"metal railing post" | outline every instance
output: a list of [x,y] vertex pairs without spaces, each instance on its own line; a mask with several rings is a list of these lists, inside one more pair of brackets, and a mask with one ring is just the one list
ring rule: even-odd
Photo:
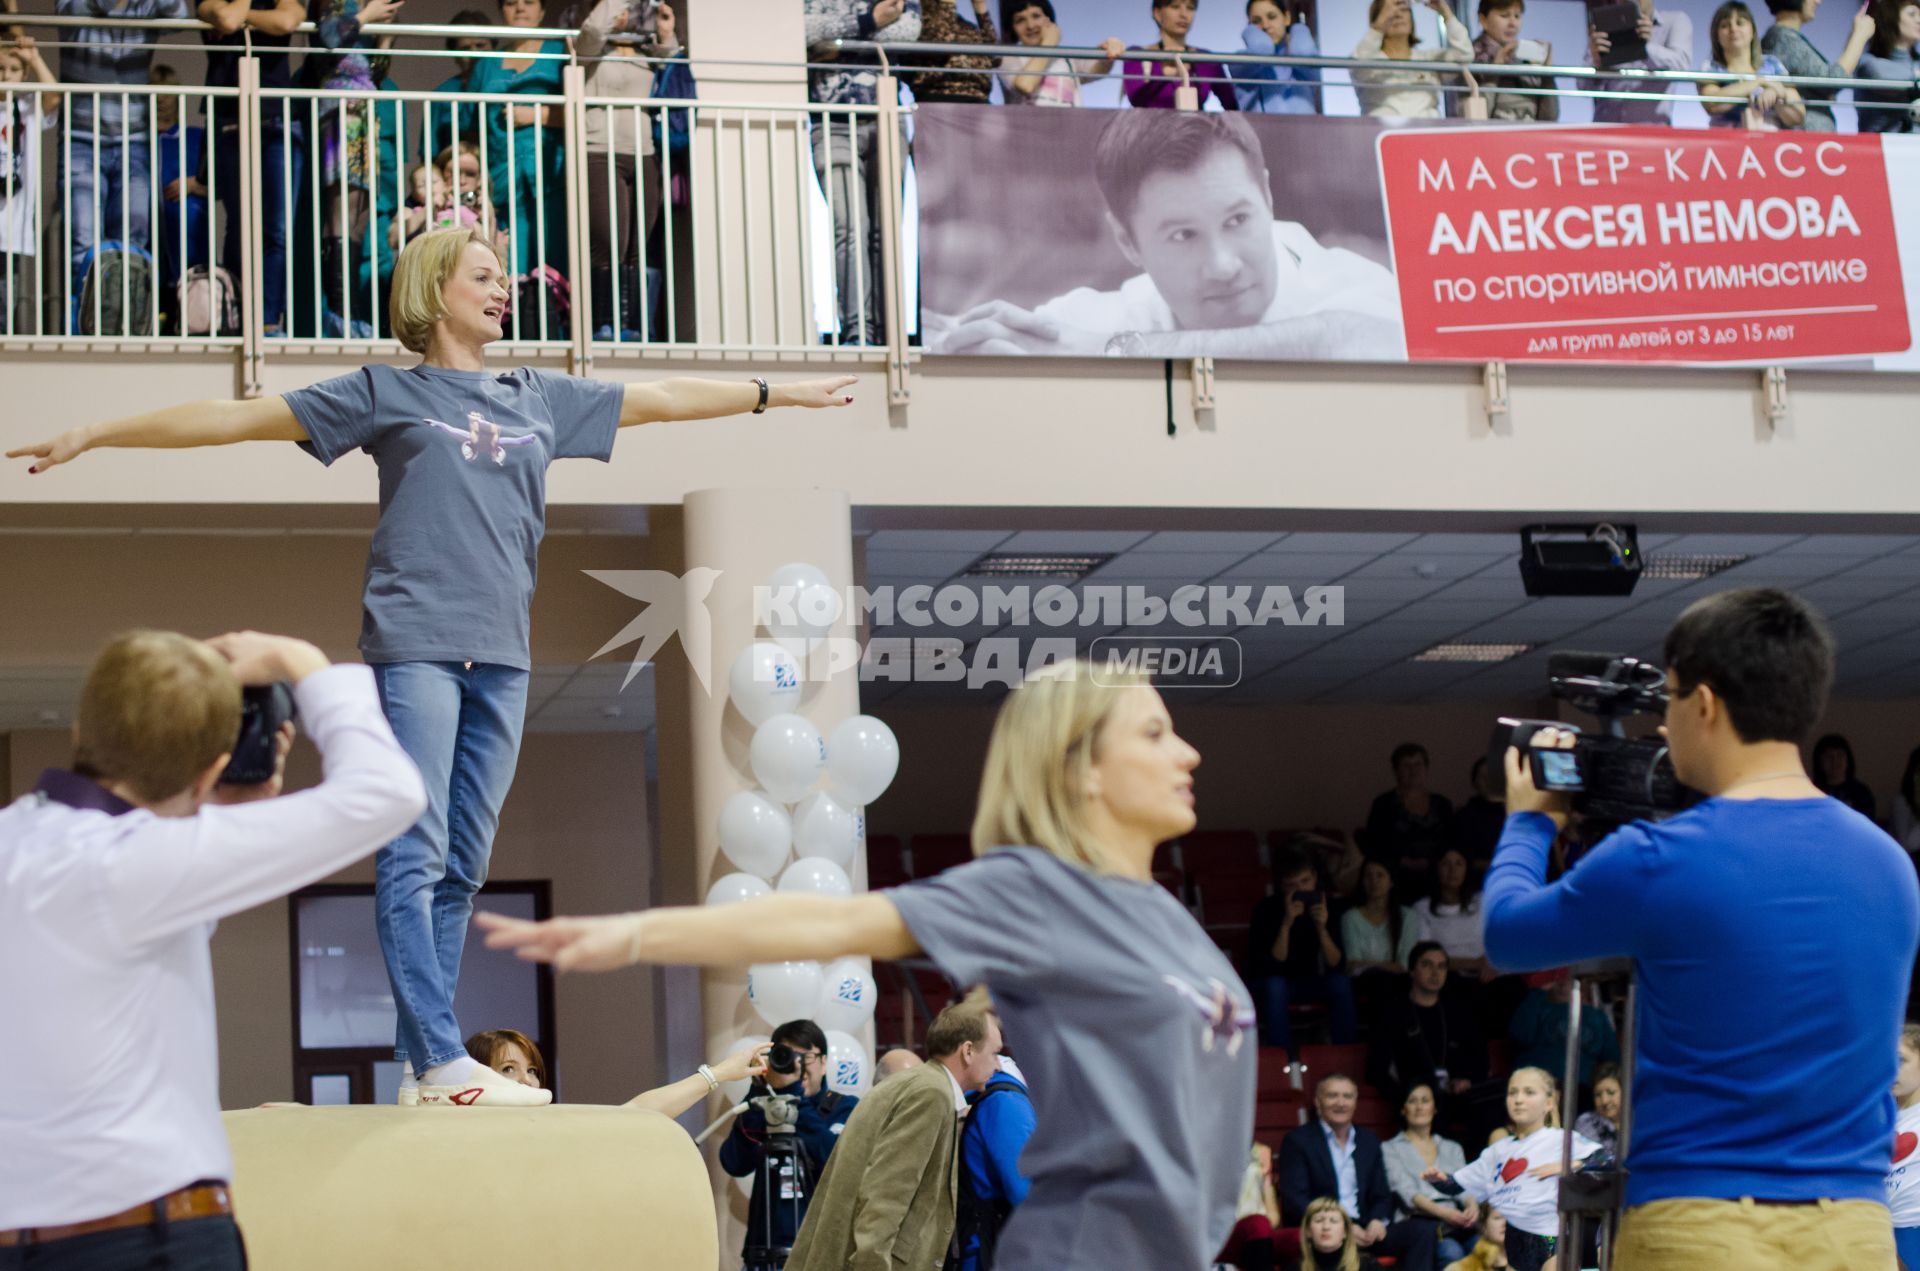
[[[239,129],[239,170],[229,178],[241,181],[239,205],[241,209],[241,247],[242,339],[241,396],[250,400],[263,395],[264,260],[262,250],[263,195],[260,150],[260,64],[251,56],[239,59],[236,110]],[[216,137],[210,135],[204,144],[216,145]],[[214,215],[210,205],[209,220]]]
[[571,296],[569,373],[579,376],[590,376],[594,367],[591,343],[593,308],[591,269],[583,267],[591,258],[583,249],[590,233],[586,142],[585,68],[575,62],[563,67],[565,170],[569,178],[565,183],[565,223],[568,230],[567,265]]
[[[902,407],[911,401],[910,365],[900,241],[904,218],[903,197],[905,169],[898,79],[885,67],[876,84],[878,143],[877,151],[882,168],[881,192],[883,313],[886,326],[888,404]],[[857,244],[855,249],[864,252],[865,244]]]

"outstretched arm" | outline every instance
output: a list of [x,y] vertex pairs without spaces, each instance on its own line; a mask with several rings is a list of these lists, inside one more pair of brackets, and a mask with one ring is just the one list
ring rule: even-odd
[[475,920],[487,933],[488,948],[512,948],[521,959],[553,963],[559,970],[608,971],[641,962],[670,965],[737,966],[784,960],[823,960],[860,955],[892,961],[922,952],[895,905],[881,893],[867,893],[847,898],[778,894],[720,907],[682,907],[586,918],[555,918],[539,923],[483,912]]
[[[675,378],[626,385],[619,422],[621,427],[660,422],[700,420],[752,412],[760,401],[757,384],[694,378]],[[857,380],[852,376],[838,376],[825,379],[769,384],[767,409],[789,407],[818,408],[846,406],[854,400],[847,391]]]
[[184,404],[104,423],[73,428],[48,441],[7,451],[6,458],[31,458],[30,475],[71,460],[85,451],[102,447],[153,448],[171,449],[230,444],[250,440],[306,441],[308,436],[284,398],[279,395],[244,401],[209,400]]
[[[712,1091],[704,1075],[696,1073],[677,1082],[644,1092],[629,1100],[624,1106],[658,1112],[669,1117],[676,1117],[696,1105]],[[765,1072],[764,1049],[738,1053],[708,1065],[716,1080],[722,1083],[759,1076]]]

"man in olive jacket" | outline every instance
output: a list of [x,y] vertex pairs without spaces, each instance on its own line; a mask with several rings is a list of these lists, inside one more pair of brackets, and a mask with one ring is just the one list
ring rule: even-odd
[[969,1092],[980,1090],[995,1072],[1003,1039],[984,991],[978,990],[940,1012],[926,1036],[930,1062],[892,1077],[862,1101],[851,1116],[819,1182],[786,1267],[788,1271],[892,1271],[897,1268],[937,1271],[944,1262],[955,1220],[957,1189],[957,1129]]

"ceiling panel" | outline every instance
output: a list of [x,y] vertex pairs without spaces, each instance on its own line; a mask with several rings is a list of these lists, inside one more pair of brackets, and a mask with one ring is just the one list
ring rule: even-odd
[[1243,555],[1258,552],[1276,546],[1286,535],[1277,533],[1230,531],[1162,531],[1153,534],[1131,550],[1144,553],[1187,552],[1223,552]]
[[1289,535],[1272,549],[1281,553],[1344,553],[1361,552],[1376,555],[1391,551],[1416,539],[1420,535],[1408,533],[1354,532],[1300,532]]
[[887,529],[873,532],[866,537],[866,551],[921,551],[986,553],[1011,536],[1009,531],[1001,530],[913,529]]
[[1377,559],[1374,553],[1355,553],[1304,552],[1293,554],[1274,551],[1251,556],[1219,576],[1218,581],[1245,583],[1286,584],[1296,587],[1329,584]]

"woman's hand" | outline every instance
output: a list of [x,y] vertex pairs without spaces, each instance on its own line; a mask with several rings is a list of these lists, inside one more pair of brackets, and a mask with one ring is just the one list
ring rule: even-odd
[[763,1075],[766,1071],[765,1048],[755,1050],[739,1051],[708,1065],[715,1078],[722,1083],[745,1080]]
[[1528,1171],[1529,1177],[1541,1180],[1549,1179],[1558,1176],[1562,1171],[1562,1165],[1558,1159],[1554,1159],[1532,1168]]
[[535,922],[482,911],[474,919],[487,933],[487,948],[512,949],[522,960],[552,963],[560,971],[609,971],[632,965],[639,960],[641,914],[621,914],[582,918],[564,917]]
[[1437,1184],[1449,1181],[1450,1176],[1436,1165],[1427,1167],[1420,1176],[1423,1181]]
[[769,406],[789,406],[813,409],[851,405],[853,396],[844,391],[858,381],[856,376],[846,375],[815,380],[790,382],[770,386]]
[[29,475],[37,474],[50,468],[72,460],[87,449],[85,428],[67,430],[49,441],[8,451],[6,458],[30,458],[34,460],[28,469]]
[[405,0],[368,0],[359,8],[358,19],[363,26],[381,24],[391,21],[399,12]]

